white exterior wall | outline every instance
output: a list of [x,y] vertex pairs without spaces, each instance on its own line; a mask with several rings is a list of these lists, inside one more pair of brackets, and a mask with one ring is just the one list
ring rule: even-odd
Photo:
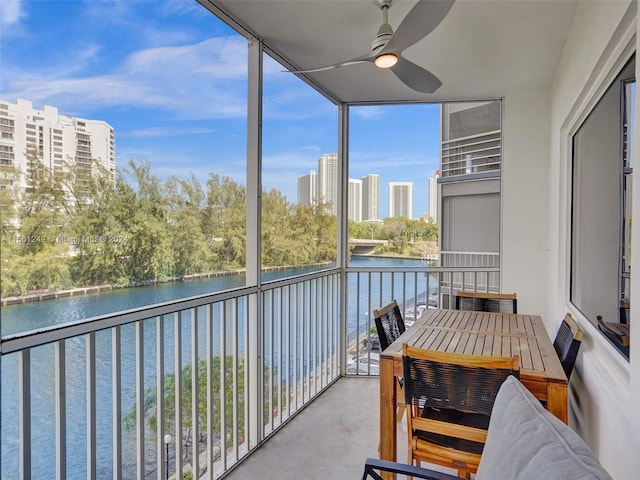
[[[570,305],[568,288],[570,252],[570,171],[571,135],[623,65],[637,42],[634,36],[638,28],[636,1],[580,2],[553,84],[548,91],[506,94],[504,108],[504,141],[502,235],[502,291],[527,292],[518,299],[519,311],[542,314],[552,338],[565,312],[570,311],[579,322],[585,334],[570,385],[570,424],[585,440],[615,480],[637,479],[640,469],[640,409],[636,406],[640,395],[640,342],[631,342],[631,361],[627,362],[587,319]],[[640,176],[635,175],[633,209],[640,212]],[[631,304],[640,305],[640,281],[632,284]],[[633,223],[633,250],[640,251],[640,225]],[[640,271],[640,256],[633,255],[631,271]],[[630,314],[640,320],[639,308]],[[638,166],[638,148],[634,162]]]
[[548,217],[549,205],[549,131],[548,127],[549,107],[549,96],[546,91],[506,95],[503,106],[503,159],[501,171],[502,211],[501,254],[502,264],[501,291],[518,293],[518,312],[540,314],[546,321],[552,314],[544,308],[548,303],[548,284],[539,280],[547,277],[547,266],[549,262]]

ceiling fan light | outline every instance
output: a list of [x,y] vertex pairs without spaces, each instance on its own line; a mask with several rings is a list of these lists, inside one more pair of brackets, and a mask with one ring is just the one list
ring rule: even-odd
[[377,67],[382,68],[388,68],[392,67],[397,64],[398,60],[397,55],[391,53],[388,53],[377,56],[374,62]]

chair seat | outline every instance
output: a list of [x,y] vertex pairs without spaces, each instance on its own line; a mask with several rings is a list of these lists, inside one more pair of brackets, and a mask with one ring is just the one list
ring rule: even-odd
[[[444,409],[425,408],[422,413],[422,417],[440,421],[483,429],[487,429],[489,424],[489,416],[452,410]],[[435,433],[416,430],[414,433],[419,439],[444,447],[471,453],[481,454],[483,449],[484,444],[482,443]]]

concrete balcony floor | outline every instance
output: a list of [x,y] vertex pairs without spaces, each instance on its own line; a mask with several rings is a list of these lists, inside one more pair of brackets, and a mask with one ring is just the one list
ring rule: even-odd
[[[224,479],[239,480],[261,479],[266,480],[303,479],[307,480],[346,479],[359,479],[362,475],[365,458],[369,456],[378,457],[379,417],[379,382],[377,377],[346,377],[340,379],[330,387],[317,399],[277,432],[262,446],[240,465],[228,474]],[[405,437],[399,439],[406,452]],[[399,424],[399,432],[403,429]]]
[[[260,448],[226,476],[224,480],[285,480],[294,479],[317,480],[345,480],[361,478],[366,457],[378,457],[379,429],[379,382],[377,377],[348,377],[340,379],[310,405],[276,433]],[[397,425],[399,461],[406,462],[406,422]],[[445,468],[434,468],[449,473],[455,473]]]

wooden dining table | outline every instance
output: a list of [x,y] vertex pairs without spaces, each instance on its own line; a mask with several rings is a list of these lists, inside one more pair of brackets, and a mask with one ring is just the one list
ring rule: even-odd
[[429,309],[394,342],[380,354],[380,459],[396,460],[397,444],[396,425],[397,419],[396,400],[399,390],[398,383],[394,378],[402,376],[402,345],[406,343],[411,346],[434,350],[464,354],[503,357],[519,356],[520,362],[520,380],[537,398],[545,403],[547,409],[566,424],[568,415],[567,392],[568,381],[541,317],[534,315],[438,309]]

